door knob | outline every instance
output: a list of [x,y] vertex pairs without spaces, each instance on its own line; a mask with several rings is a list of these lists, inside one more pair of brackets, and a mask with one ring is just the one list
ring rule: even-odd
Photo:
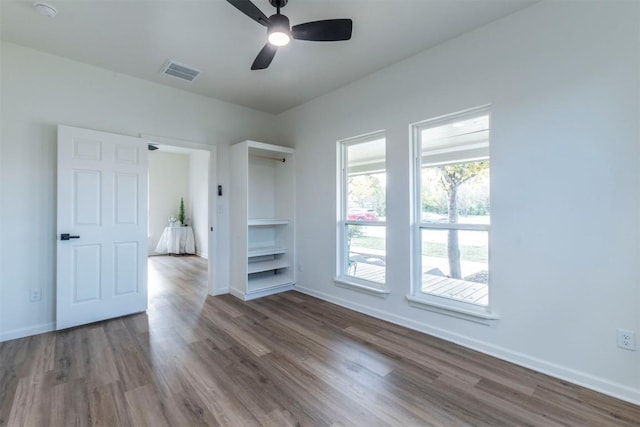
[[79,236],[73,236],[67,233],[63,233],[62,235],[61,233],[61,240],[63,240],[78,239],[81,237]]

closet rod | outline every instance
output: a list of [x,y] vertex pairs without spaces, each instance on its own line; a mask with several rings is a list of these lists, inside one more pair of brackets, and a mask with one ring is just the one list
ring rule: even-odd
[[278,158],[265,156],[257,155],[252,155],[254,154],[250,155],[252,157],[264,159],[271,160],[280,161],[284,163],[285,161],[286,163],[286,158]]

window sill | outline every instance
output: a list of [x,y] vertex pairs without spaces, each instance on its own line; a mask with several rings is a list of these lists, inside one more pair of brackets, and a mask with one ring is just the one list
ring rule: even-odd
[[416,308],[430,311],[470,321],[486,325],[492,325],[495,321],[499,320],[499,316],[482,307],[471,307],[467,308],[458,306],[450,303],[434,301],[429,299],[426,297],[417,297],[413,295],[407,295],[407,299],[410,306]]
[[333,279],[336,285],[336,286],[347,289],[352,290],[374,296],[385,299],[389,294],[388,290],[365,284],[351,280],[348,278],[341,277],[337,277]]

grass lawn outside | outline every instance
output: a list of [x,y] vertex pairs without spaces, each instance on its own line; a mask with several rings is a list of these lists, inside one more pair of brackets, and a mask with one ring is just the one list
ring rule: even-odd
[[[465,245],[460,245],[461,261],[470,261],[488,263],[488,252],[487,247],[483,246]],[[355,247],[367,248],[377,250],[385,250],[385,239],[381,237],[361,235],[352,237],[351,245]],[[447,258],[447,244],[442,242],[433,242],[425,241],[422,250],[422,255],[426,256],[442,258]]]

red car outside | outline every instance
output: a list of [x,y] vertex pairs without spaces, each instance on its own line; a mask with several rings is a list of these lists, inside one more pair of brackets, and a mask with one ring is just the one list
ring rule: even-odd
[[369,210],[360,208],[349,209],[348,220],[365,221],[378,221],[378,217],[375,214],[373,210]]

